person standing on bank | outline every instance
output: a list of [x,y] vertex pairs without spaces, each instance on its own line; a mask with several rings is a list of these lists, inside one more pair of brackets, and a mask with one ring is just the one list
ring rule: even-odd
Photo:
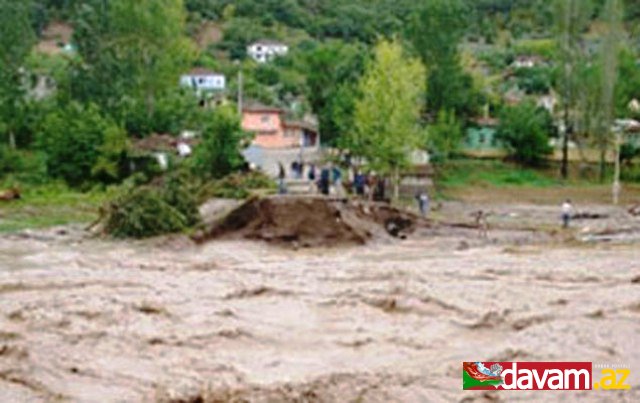
[[279,168],[278,179],[278,191],[280,195],[286,194],[286,186],[285,182],[286,178],[286,172],[285,168],[281,162],[278,163]]
[[416,194],[416,198],[418,203],[419,210],[422,216],[425,217],[429,213],[430,203],[430,199],[428,193],[425,191],[423,191]]
[[569,228],[571,219],[572,217],[573,210],[573,206],[570,199],[568,199],[562,204],[561,208],[561,212],[562,222],[563,228]]

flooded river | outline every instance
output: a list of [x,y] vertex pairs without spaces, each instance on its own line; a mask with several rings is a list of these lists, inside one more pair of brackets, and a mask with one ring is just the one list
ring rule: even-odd
[[360,401],[373,402],[540,401],[540,393],[461,391],[461,361],[591,361],[595,363],[624,363],[632,367],[631,392],[553,392],[544,394],[544,401],[640,401],[640,245],[584,244],[477,241],[474,233],[437,232],[420,234],[408,240],[380,240],[364,247],[293,251],[246,241],[216,241],[198,247],[181,238],[138,242],[123,242],[89,239],[71,230],[0,236],[0,401],[211,401]]

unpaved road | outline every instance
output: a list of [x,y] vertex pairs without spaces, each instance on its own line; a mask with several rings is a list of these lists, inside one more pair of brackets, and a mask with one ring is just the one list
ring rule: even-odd
[[[507,245],[501,232],[494,235],[499,241],[477,241],[474,231],[437,231],[405,241],[388,240],[350,249],[288,251],[260,243],[219,241],[196,247],[181,239],[127,243],[85,239],[72,232],[56,236],[52,231],[0,237],[0,401],[145,401],[205,398],[210,400],[289,401],[455,402],[460,401],[640,401],[640,247],[638,243],[573,245],[527,242],[527,236]],[[631,392],[465,392],[461,390],[461,361],[592,361],[596,363],[623,363],[631,366]]]

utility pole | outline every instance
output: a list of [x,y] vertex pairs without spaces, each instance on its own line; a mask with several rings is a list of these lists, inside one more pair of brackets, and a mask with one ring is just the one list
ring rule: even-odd
[[612,188],[613,204],[618,205],[621,191],[620,174],[621,166],[620,162],[621,152],[621,130],[616,130],[615,137],[615,164],[614,179]]

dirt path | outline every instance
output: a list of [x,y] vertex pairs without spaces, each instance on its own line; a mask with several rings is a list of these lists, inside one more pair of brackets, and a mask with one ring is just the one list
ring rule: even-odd
[[[591,361],[599,363],[626,363],[632,367],[631,392],[548,393],[545,401],[639,401],[640,335],[640,247],[636,244],[591,244],[578,246],[547,244],[553,237],[530,243],[532,234],[495,231],[490,241],[478,241],[473,230],[438,228],[406,241],[390,240],[347,249],[292,251],[273,248],[262,243],[217,241],[197,247],[180,238],[157,241],[120,243],[84,239],[73,231],[60,235],[52,231],[0,237],[0,401],[145,401],[195,398],[260,401],[371,401],[376,402],[537,400],[541,396],[524,392],[466,393],[461,390],[461,362],[471,360]],[[552,222],[555,213],[520,205],[522,212]],[[450,205],[442,213],[463,216],[472,206]]]

